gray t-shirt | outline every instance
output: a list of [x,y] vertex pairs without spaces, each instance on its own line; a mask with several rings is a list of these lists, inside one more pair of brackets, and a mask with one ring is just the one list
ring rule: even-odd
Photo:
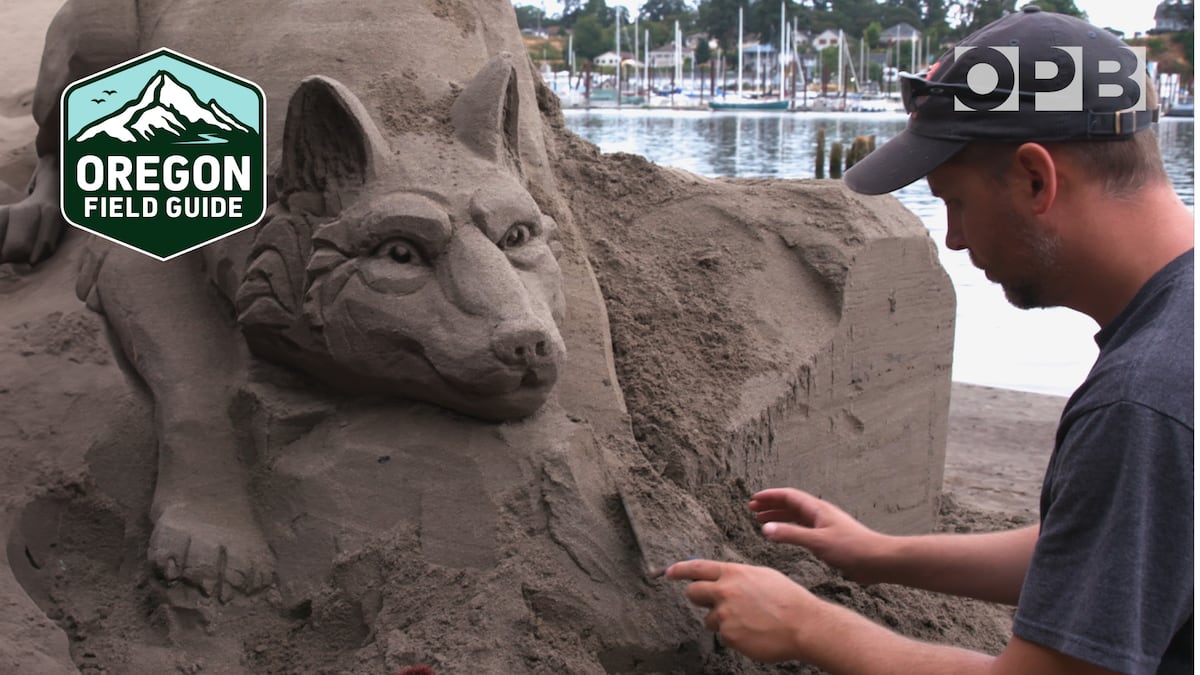
[[1193,673],[1194,441],[1194,271],[1192,250],[1168,264],[1150,279],[1118,317],[1095,336],[1101,352],[1087,379],[1068,401],[1060,421],[1041,496],[1041,530],[1019,600],[1013,630],[1015,636],[1115,671],[1140,674]]

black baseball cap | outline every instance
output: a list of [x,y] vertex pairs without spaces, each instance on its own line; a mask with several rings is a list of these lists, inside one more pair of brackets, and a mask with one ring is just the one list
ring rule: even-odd
[[849,169],[843,178],[849,188],[863,194],[885,194],[922,178],[955,155],[971,141],[1016,142],[1041,142],[1126,140],[1158,120],[1157,101],[1146,76],[1144,58],[1110,32],[1073,17],[1043,11],[1033,4],[982,27],[950,50],[923,74],[900,73],[900,88],[909,116],[906,129]]

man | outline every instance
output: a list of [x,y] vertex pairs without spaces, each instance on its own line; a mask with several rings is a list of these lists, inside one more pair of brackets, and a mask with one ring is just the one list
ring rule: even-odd
[[[693,580],[685,592],[691,602],[709,609],[705,624],[731,646],[760,661],[801,659],[834,673],[1019,673],[1193,673],[1193,218],[1166,179],[1151,126],[1157,114],[1151,91],[1149,110],[1134,110],[1144,91],[1129,75],[1142,76],[1119,40],[1081,21],[1029,7],[985,27],[960,44],[975,49],[946,54],[924,77],[907,76],[903,88],[910,116],[907,130],[846,173],[847,186],[865,194],[886,194],[926,175],[931,191],[947,204],[947,247],[965,251],[1019,308],[1063,306],[1085,313],[1100,324],[1098,362],[1064,409],[1043,487],[1039,525],[1016,531],[970,535],[887,536],[871,531],[835,506],[798,490],[772,489],[755,494],[750,506],[771,541],[801,545],[851,578],[867,583],[888,582],[1017,605],[1011,641],[998,657],[912,641],[813,595],[774,570],[702,560],[677,563],[667,571],[668,578]],[[1035,93],[1059,91],[1071,81],[1082,70],[1082,106],[1052,105]],[[1013,47],[1020,87],[1004,88],[1006,56],[992,46]],[[1107,75],[1103,61],[1121,62],[1124,75]]]

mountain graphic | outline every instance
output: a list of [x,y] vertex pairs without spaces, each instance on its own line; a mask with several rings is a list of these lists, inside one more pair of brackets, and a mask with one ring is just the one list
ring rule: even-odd
[[125,143],[217,143],[246,138],[257,138],[257,133],[222,108],[214,99],[205,104],[200,102],[192,90],[178,81],[168,71],[160,70],[149,80],[136,99],[127,103],[119,110],[85,127],[72,140],[78,142],[99,141],[104,140]]

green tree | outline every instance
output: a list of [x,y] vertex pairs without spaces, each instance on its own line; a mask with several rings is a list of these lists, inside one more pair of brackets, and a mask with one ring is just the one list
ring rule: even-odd
[[581,0],[562,0],[563,4],[563,10],[561,16],[561,22],[566,27],[572,27],[582,14],[582,8]]
[[1040,7],[1045,11],[1058,13],[1076,17],[1087,20],[1087,14],[1079,9],[1076,5],[1075,0],[1034,0],[1022,6],[1035,5]]
[[863,39],[870,50],[878,46],[880,37],[883,29],[882,25],[877,21],[872,21],[866,28],[863,33]]
[[700,0],[698,7],[698,24],[701,29],[717,40],[725,50],[736,49],[738,22],[738,16],[739,0]]
[[688,14],[690,10],[685,0],[648,0],[640,6],[639,15],[642,20],[664,22],[680,19]]
[[[651,49],[673,42],[674,38],[674,28],[673,23],[648,21],[641,24],[639,28],[643,31],[649,31],[649,45]],[[639,41],[644,36],[643,32],[643,36],[639,36]]]
[[1191,65],[1194,61],[1194,31],[1187,31],[1185,32],[1176,33],[1171,36],[1171,42],[1181,46],[1183,50],[1183,55],[1186,61]]
[[831,82],[835,87],[838,80],[838,49],[834,46],[830,46],[820,52],[821,72],[821,92],[825,94]]
[[518,25],[521,29],[540,27],[546,23],[545,11],[538,7],[531,5],[519,5],[514,8],[516,13]]
[[1000,18],[1007,13],[1016,12],[1016,0],[952,0],[951,6],[957,8],[961,21],[957,31],[961,34],[965,35],[975,31],[987,24]]
[[607,6],[606,0],[587,0],[582,10],[582,15],[587,16],[587,15],[594,16],[600,21],[601,25],[607,26],[613,24],[616,17],[616,13],[614,9]]
[[701,39],[697,44],[695,51],[695,61],[698,66],[702,66],[710,61],[712,57],[711,49],[707,39]]
[[611,49],[611,42],[604,37],[606,32],[599,18],[593,15],[583,15],[576,20],[574,26],[574,48],[578,56],[583,59],[590,60]]
[[949,26],[946,21],[947,15],[947,7],[946,0],[925,0],[924,26],[927,28],[941,28]]

